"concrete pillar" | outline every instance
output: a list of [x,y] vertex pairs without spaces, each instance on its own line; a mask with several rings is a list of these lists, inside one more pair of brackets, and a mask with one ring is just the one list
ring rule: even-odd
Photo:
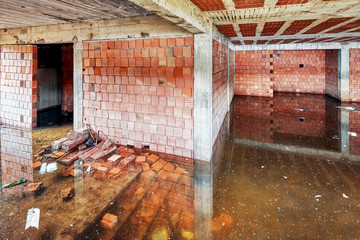
[[194,37],[194,158],[199,160],[210,161],[212,153],[212,87],[212,37],[205,34],[195,34]]
[[230,109],[230,105],[231,101],[230,96],[230,75],[229,77],[230,71],[230,67],[229,65],[230,61],[229,56],[230,58],[229,53],[229,43],[227,46],[227,104],[228,102],[227,107],[227,111],[231,110]]
[[213,215],[213,174],[212,163],[205,161],[200,161],[196,160],[194,163],[194,194],[195,216],[195,234],[198,239],[211,239],[211,228],[209,225],[211,222]]
[[349,110],[347,110],[343,108],[339,108],[339,112],[340,111],[338,115],[339,117],[339,124],[340,142],[339,140],[340,145],[341,153],[349,153],[350,148],[350,144],[349,129],[350,131],[349,124],[350,120],[349,116],[350,116]]
[[338,87],[338,92],[341,101],[345,101],[348,102],[350,98],[349,85],[349,81],[350,75],[349,77],[350,62],[350,58],[349,49],[347,48],[342,48],[339,50],[338,59]]
[[82,78],[83,80],[82,58],[83,48],[82,41],[80,41],[74,44],[73,50],[74,48],[73,61],[73,89],[74,99],[73,120],[74,130],[76,130],[82,127],[83,119],[83,83]]

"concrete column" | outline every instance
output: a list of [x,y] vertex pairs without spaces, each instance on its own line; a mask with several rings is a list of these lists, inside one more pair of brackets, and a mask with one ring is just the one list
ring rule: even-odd
[[195,232],[197,239],[212,239],[211,234],[211,225],[210,225],[213,215],[213,171],[212,164],[209,162],[196,160],[194,163],[194,194],[195,216]]
[[350,131],[349,124],[350,120],[349,116],[350,116],[349,110],[347,110],[343,108],[339,108],[338,111],[340,111],[338,115],[339,119],[339,131],[340,139],[339,143],[340,145],[341,153],[349,153],[350,148],[350,144],[349,129]]
[[350,62],[350,58],[349,49],[347,48],[342,48],[339,50],[338,59],[338,70],[338,92],[341,101],[345,101],[348,102],[350,98],[349,85],[349,81],[350,75],[349,77]]
[[210,161],[212,153],[212,81],[212,37],[205,34],[196,34],[194,37],[194,158],[199,160]]
[[80,42],[75,43],[73,47],[74,51],[73,58],[73,89],[74,99],[73,120],[74,130],[76,130],[82,127],[83,119],[83,83],[82,78],[83,80],[82,58],[83,48],[82,41],[78,41]]
[[231,104],[230,95],[230,78],[229,73],[230,75],[230,69],[229,65],[230,61],[229,56],[229,43],[227,46],[227,98],[228,102],[227,107],[227,111],[231,110],[230,109],[230,102]]

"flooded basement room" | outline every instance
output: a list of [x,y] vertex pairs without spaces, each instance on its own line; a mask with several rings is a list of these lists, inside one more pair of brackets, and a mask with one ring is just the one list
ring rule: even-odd
[[[354,134],[359,128],[357,120],[360,114],[354,107],[323,95],[276,93],[272,99],[248,96],[237,96],[232,100],[231,109],[222,126],[215,147],[212,163],[151,151],[145,147],[141,149],[112,143],[100,132],[98,141],[97,133],[90,127],[73,132],[71,125],[55,126],[28,131],[9,127],[1,127],[1,153],[2,185],[0,205],[1,223],[0,235],[2,239],[288,239],[356,239],[359,234],[360,199],[359,195],[360,179],[357,173],[360,169],[359,142]],[[86,143],[66,152],[68,139],[76,139]],[[4,185],[14,179],[26,178],[27,182],[9,187]]]
[[0,240],[238,240],[289,239],[320,240],[360,240],[360,0],[105,0],[72,1],[68,0],[0,0]]

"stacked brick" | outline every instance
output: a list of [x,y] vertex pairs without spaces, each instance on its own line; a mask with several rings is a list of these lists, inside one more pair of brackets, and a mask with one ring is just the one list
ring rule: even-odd
[[360,49],[350,49],[350,101],[355,102],[360,102]]
[[325,94],[325,50],[296,50],[294,51],[275,51],[274,64],[274,92],[299,92],[304,93]]
[[[27,178],[29,181],[33,181],[32,156],[32,134],[30,131],[26,131],[18,129],[10,128],[0,128],[0,135],[1,149],[0,153],[1,165],[1,177],[2,185],[4,185],[23,178]],[[3,194],[15,194],[23,192],[25,187],[22,185],[15,188],[2,189]]]
[[26,128],[36,127],[37,105],[37,47],[29,45],[18,45],[16,46],[1,46],[0,65],[0,77],[1,99],[0,98],[1,105],[0,114],[2,123],[17,127]]
[[325,50],[325,93],[328,95],[338,99],[340,98],[338,92],[338,50]]
[[233,99],[234,95],[235,77],[235,51],[229,49],[229,86],[230,102]]
[[150,150],[187,157],[193,157],[193,60],[193,37],[179,37],[175,38],[161,38],[115,41],[84,42],[83,59],[84,123],[89,123],[97,129],[100,129],[117,143],[124,145],[133,145],[140,148],[144,145],[149,145]]
[[63,44],[61,47],[62,70],[61,82],[62,86],[62,112],[63,114],[67,112],[73,112],[73,45],[71,44]]
[[213,129],[213,143],[214,143],[220,129],[223,121],[227,112],[227,50],[226,46],[222,44],[215,40],[213,40],[213,72],[212,96]]
[[234,54],[236,59],[235,62],[236,67],[235,74],[235,95],[249,95],[269,97],[273,97],[273,80],[274,76],[273,71],[273,51],[238,51]]

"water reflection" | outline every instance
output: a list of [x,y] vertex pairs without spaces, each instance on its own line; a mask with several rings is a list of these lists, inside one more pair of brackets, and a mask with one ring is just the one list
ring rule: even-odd
[[342,104],[328,97],[315,95],[276,94],[273,99],[250,97],[236,97],[233,102],[232,109],[227,126],[222,129],[223,138],[219,139],[215,162],[213,194],[213,217],[225,213],[232,217],[232,229],[213,229],[213,239],[357,239],[360,234],[358,227],[360,210],[359,199],[360,179],[357,173],[360,169],[359,158],[356,154],[359,148],[357,135],[351,136],[349,132],[359,132],[357,121],[360,116],[360,112],[344,109],[350,104]]
[[[60,157],[49,151],[33,156],[32,132],[1,127],[1,156],[2,184],[26,177],[32,182],[42,183],[45,189],[40,194],[24,195],[25,184],[3,191],[0,200],[0,238],[7,239],[196,239],[355,239],[360,235],[359,224],[360,209],[359,200],[360,178],[357,174],[360,170],[359,162],[360,138],[348,132],[359,133],[360,112],[346,110],[345,105],[324,96],[310,95],[276,94],[274,99],[250,97],[235,97],[230,112],[225,120],[214,147],[213,161],[210,163],[156,153],[162,160],[158,159],[146,169],[145,165],[132,163],[118,172],[118,165],[107,159],[113,155],[121,155],[126,147],[119,149],[104,158],[93,161],[84,155],[74,162],[72,167],[57,164],[57,171],[40,174],[40,168],[33,169],[33,161],[40,160],[44,163],[53,163]],[[30,208],[40,208],[39,229],[33,228],[25,229],[27,213]],[[149,157],[152,153],[146,150],[132,149],[126,154]],[[95,170],[87,174],[90,163]],[[110,220],[115,215],[115,221]]]
[[[120,160],[126,157],[135,159],[139,156],[144,156],[144,161],[152,156],[148,150],[143,150],[122,146],[108,156],[94,160],[94,155],[85,153],[69,167],[58,163],[59,153],[46,150],[34,155],[34,161],[41,160],[42,166],[56,163],[57,170],[53,172],[48,168],[41,173],[41,166],[33,169],[32,140],[32,132],[27,132],[17,129],[1,128],[1,150],[2,184],[25,177],[32,183],[41,183],[43,190],[24,194],[29,185],[25,184],[8,189],[3,189],[0,201],[0,220],[2,227],[0,231],[0,239],[140,239],[144,238],[151,239],[194,239],[195,234],[194,223],[194,205],[193,160],[175,156],[157,153],[152,158],[152,164],[147,165],[148,169],[143,164],[133,161],[125,167],[121,167],[119,161],[113,162],[107,159],[120,155]],[[31,208],[40,209],[40,215],[38,228],[32,227],[25,229],[28,212]],[[112,227],[103,223],[107,213],[117,217]],[[77,153],[72,153],[63,158],[72,159]],[[87,173],[90,163],[95,171]],[[92,153],[97,154],[99,150]]]

